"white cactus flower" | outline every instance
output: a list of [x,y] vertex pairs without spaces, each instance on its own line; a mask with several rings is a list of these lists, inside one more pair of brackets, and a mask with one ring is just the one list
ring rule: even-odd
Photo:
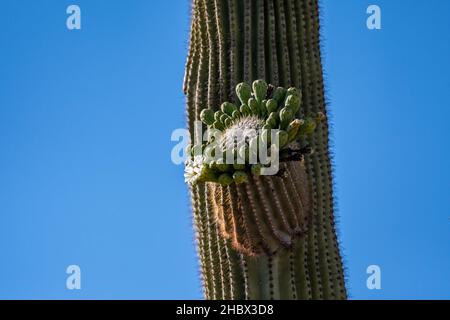
[[185,178],[185,182],[189,184],[195,184],[202,174],[204,166],[203,161],[203,157],[201,156],[195,156],[193,160],[191,159],[186,160],[184,176]]

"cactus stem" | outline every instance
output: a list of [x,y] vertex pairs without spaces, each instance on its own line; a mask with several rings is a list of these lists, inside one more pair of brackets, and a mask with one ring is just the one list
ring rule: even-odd
[[[193,0],[191,33],[183,89],[186,95],[187,122],[191,135],[203,109],[218,110],[222,102],[228,101],[241,106],[235,94],[235,86],[244,80],[249,83],[259,78],[276,86],[301,88],[301,108],[297,111],[298,101],[290,99],[288,107],[292,109],[294,118],[312,116],[316,130],[305,137],[295,131],[298,120],[293,125],[288,113],[284,112],[282,125],[286,126],[288,143],[293,139],[302,139],[300,147],[307,145],[316,152],[310,155],[291,157],[283,158],[284,173],[273,177],[257,177],[250,172],[261,165],[231,168],[222,179],[226,187],[213,182],[200,182],[190,187],[199,257],[205,298],[213,299],[346,299],[344,274],[335,229],[333,205],[332,170],[329,155],[327,118],[319,123],[317,115],[320,111],[326,116],[319,37],[318,0]],[[266,121],[269,113],[263,100],[275,99],[279,105],[269,105],[269,110],[279,107],[271,119],[263,124],[269,127],[279,126],[279,110],[284,107],[285,91],[271,88],[269,97],[257,96],[257,108],[252,104],[253,111],[243,107],[244,114],[229,111],[214,120],[218,129],[225,129],[240,119],[255,112]],[[203,113],[203,119],[211,125],[212,113]],[[240,171],[250,176],[246,182],[243,174],[233,174]],[[231,185],[228,176],[233,177]],[[208,176],[211,181],[217,178]]]

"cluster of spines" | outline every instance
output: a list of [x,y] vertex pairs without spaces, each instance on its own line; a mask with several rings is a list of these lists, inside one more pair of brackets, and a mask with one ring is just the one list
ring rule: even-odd
[[[186,73],[185,90],[187,97],[189,126],[193,134],[193,122],[197,119],[204,105],[217,105],[215,100],[223,101],[230,98],[235,85],[242,80],[247,81],[257,78],[265,78],[275,84],[300,86],[305,90],[303,100],[307,106],[305,111],[324,112],[322,69],[320,59],[318,13],[317,0],[267,0],[246,1],[232,0],[225,2],[210,0],[194,0],[190,46]],[[315,152],[305,163],[313,192],[314,217],[310,223],[312,227],[304,237],[297,240],[292,248],[297,292],[296,299],[342,299],[346,297],[344,275],[334,225],[330,160],[328,158],[328,133],[326,125],[321,126],[310,140]],[[205,296],[210,299],[270,298],[258,284],[268,281],[268,263],[265,257],[250,258],[235,253],[228,242],[217,237],[217,227],[205,200],[207,189],[202,183],[192,187],[193,193],[198,195],[193,201],[203,279],[205,286]],[[287,288],[287,284],[275,272],[272,281],[279,284],[278,288]],[[245,267],[249,259],[256,267]],[[223,259],[217,259],[215,252],[220,252]],[[294,169],[288,169],[289,176]],[[256,284],[250,289],[250,283]],[[279,263],[284,264],[281,258]]]

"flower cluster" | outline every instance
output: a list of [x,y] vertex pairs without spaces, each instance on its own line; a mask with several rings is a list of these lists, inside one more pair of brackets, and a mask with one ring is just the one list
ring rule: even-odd
[[320,121],[326,117],[321,113],[311,115],[302,119],[298,117],[302,100],[302,94],[300,90],[292,87],[287,89],[270,85],[263,80],[255,80],[251,86],[245,82],[237,85],[236,92],[241,104],[239,108],[234,103],[226,102],[221,105],[220,110],[204,109],[200,115],[200,119],[207,127],[207,141],[201,145],[192,145],[189,150],[190,158],[186,161],[185,176],[186,182],[193,184],[200,182],[216,182],[225,186],[234,183],[245,183],[250,175],[260,175],[261,171],[267,164],[267,158],[271,158],[275,152],[280,159],[285,161],[300,158],[306,151],[305,138],[313,132]]

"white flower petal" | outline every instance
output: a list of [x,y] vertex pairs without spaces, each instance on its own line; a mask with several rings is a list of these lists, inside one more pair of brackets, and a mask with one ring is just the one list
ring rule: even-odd
[[203,157],[201,156],[197,156],[193,159],[195,160],[189,159],[186,161],[185,174],[184,172],[185,182],[187,183],[194,184],[198,179],[201,175],[203,168]]

